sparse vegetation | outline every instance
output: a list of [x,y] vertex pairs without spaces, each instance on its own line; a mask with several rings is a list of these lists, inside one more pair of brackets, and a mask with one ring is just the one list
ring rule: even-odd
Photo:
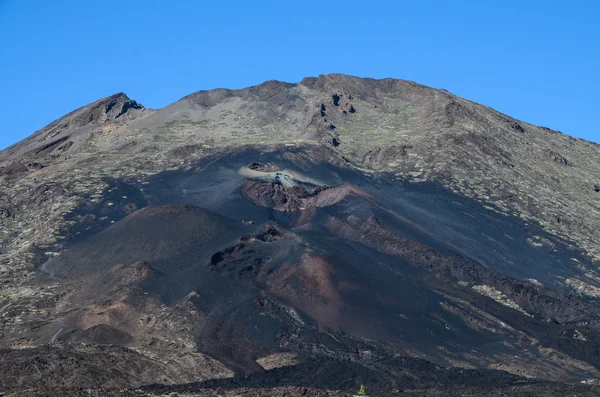
[[[263,368],[268,370],[260,381],[268,385],[272,371],[290,375],[289,367],[312,365],[361,379],[404,379],[415,387],[449,385],[455,376],[468,376],[440,368],[422,358],[468,368],[497,368],[516,374],[557,380],[600,377],[595,366],[598,313],[590,303],[600,296],[600,281],[595,268],[600,262],[600,207],[597,190],[600,153],[594,145],[530,125],[452,95],[403,81],[378,82],[333,75],[319,77],[314,84],[287,86],[273,81],[255,91],[232,92],[219,101],[207,93],[194,94],[160,113],[136,106],[116,122],[105,100],[83,108],[39,131],[35,138],[16,146],[15,153],[0,152],[0,166],[19,164],[0,173],[0,343],[11,348],[7,354],[37,371],[34,376],[15,375],[44,383],[44,362],[52,374],[74,363],[68,374],[97,371],[120,387],[140,386],[136,382],[177,383],[229,377]],[[72,256],[76,240],[85,242],[138,209],[172,200],[203,205],[236,218],[221,235],[243,228],[223,241],[205,243],[196,229],[189,241],[180,228],[168,234],[191,250],[185,258],[170,256],[167,234],[154,239],[152,225],[105,240],[86,255]],[[291,168],[277,184],[264,176],[244,197],[240,167],[267,158],[274,169]],[[44,287],[30,281],[67,258],[81,274],[54,274]],[[481,379],[496,379],[508,385],[521,380],[505,372],[476,372]],[[553,332],[571,341],[551,351],[541,347]],[[123,241],[136,258],[124,256],[117,267],[113,260]],[[282,223],[262,234],[248,231],[274,219]],[[90,379],[78,376],[66,379],[78,388]],[[229,286],[226,300],[209,288]],[[108,99],[118,105],[132,102],[121,95]],[[389,347],[381,348],[373,340],[384,334]],[[150,251],[158,261],[134,261]],[[238,208],[254,208],[241,222]],[[193,218],[185,217],[163,223],[181,225]],[[132,349],[97,346],[123,343]],[[127,376],[105,375],[116,368]],[[391,349],[412,357],[392,357]],[[175,264],[178,270],[152,267]],[[209,310],[219,301],[232,304]],[[358,386],[342,384],[350,394]],[[402,288],[384,284],[397,279]],[[512,252],[522,245],[526,256]],[[372,267],[355,265],[355,257]],[[216,225],[202,218],[197,225]],[[304,380],[315,374],[304,368]],[[66,145],[46,146],[61,139]],[[21,356],[16,349],[33,348]],[[58,340],[71,337],[72,346]],[[342,240],[337,252],[328,250]],[[319,232],[318,244],[309,239]],[[424,206],[432,196],[436,205]],[[367,395],[363,384],[357,395]],[[480,341],[491,334],[489,345]]]
[[362,396],[366,396],[367,393],[366,390],[365,386],[361,384],[361,385],[358,392],[357,391],[357,395]]

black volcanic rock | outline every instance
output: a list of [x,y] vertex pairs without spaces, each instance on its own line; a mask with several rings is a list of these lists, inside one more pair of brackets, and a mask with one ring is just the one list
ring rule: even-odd
[[[118,93],[72,112],[0,154],[0,346],[5,349],[0,364],[8,373],[3,388],[40,387],[131,388],[159,382],[146,390],[196,393],[258,389],[267,396],[278,385],[302,394],[307,387],[332,388],[353,392],[362,384],[384,395],[409,387],[416,396],[442,389],[494,395],[499,389],[532,395],[571,389],[537,381],[591,383],[600,378],[600,245],[600,207],[596,185],[600,160],[596,145],[520,121],[454,95],[406,81],[365,79],[336,74],[303,79],[298,85],[274,81],[239,90],[220,89],[195,93],[154,112]],[[581,395],[595,390],[582,384]]]
[[118,264],[128,264],[141,261],[154,262],[168,262],[169,258],[180,256],[183,251],[192,250],[185,254],[191,262],[197,261],[193,258],[203,252],[209,252],[213,247],[229,242],[247,230],[241,223],[230,220],[220,215],[198,207],[187,205],[172,205],[161,207],[145,207],[104,230],[60,256],[44,264],[44,271],[56,275],[66,275],[76,273],[88,273],[104,268],[109,268]]

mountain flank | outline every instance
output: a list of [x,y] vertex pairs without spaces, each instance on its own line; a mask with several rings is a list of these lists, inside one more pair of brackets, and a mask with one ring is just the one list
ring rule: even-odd
[[600,231],[600,145],[521,121],[447,92],[403,80],[363,78],[336,74],[306,78],[295,84],[272,81],[240,90],[218,89],[193,93],[162,109],[150,110],[120,92],[74,111],[0,153],[0,363],[0,389],[16,395],[66,395],[77,390],[108,395],[156,395],[161,393],[295,395],[348,395],[364,384],[374,396],[403,392],[416,395],[546,395],[570,393],[597,395],[594,385],[600,377]]

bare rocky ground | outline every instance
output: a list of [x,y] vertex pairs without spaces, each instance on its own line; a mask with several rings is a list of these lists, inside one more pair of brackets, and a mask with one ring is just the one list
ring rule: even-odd
[[[320,397],[350,397],[356,394],[345,392],[305,388],[284,387],[272,389],[255,389],[241,388],[229,390],[217,389],[208,389],[175,393],[163,392],[156,393],[137,390],[94,389],[30,390],[11,392],[4,396],[8,397],[40,397],[44,396],[53,397],[144,397],[160,396],[179,397],[301,397],[309,396]],[[436,389],[422,390],[399,390],[391,393],[369,394],[375,396],[450,397],[474,397],[478,396],[505,397],[531,397],[538,396],[559,397],[566,396],[591,397],[600,395],[600,389],[581,386],[544,384],[530,386],[499,388],[465,388],[445,390]]]
[[372,395],[389,395],[399,390],[408,395],[596,395],[598,390],[589,384],[600,378],[599,236],[600,206],[600,146],[519,121],[443,91],[405,81],[363,79],[332,74],[291,84],[272,81],[240,91],[218,90],[195,93],[163,109],[149,110],[120,93],[70,113],[0,154],[0,349],[0,390],[17,395],[346,395],[365,382]]

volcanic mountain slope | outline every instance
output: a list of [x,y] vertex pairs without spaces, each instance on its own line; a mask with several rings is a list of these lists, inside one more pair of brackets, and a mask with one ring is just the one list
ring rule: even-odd
[[160,382],[147,393],[218,388],[293,386],[353,390],[365,382],[373,392],[433,388],[508,388],[530,387],[551,390],[539,381],[581,382],[600,377],[600,279],[598,275],[598,240],[600,150],[596,145],[515,120],[445,92],[404,81],[361,79],[340,74],[305,79],[299,84],[269,82],[248,89],[198,92],[160,110],[147,110],[121,93],[77,110],[0,154],[0,279],[0,344],[2,348],[0,389],[50,387],[133,388]]

